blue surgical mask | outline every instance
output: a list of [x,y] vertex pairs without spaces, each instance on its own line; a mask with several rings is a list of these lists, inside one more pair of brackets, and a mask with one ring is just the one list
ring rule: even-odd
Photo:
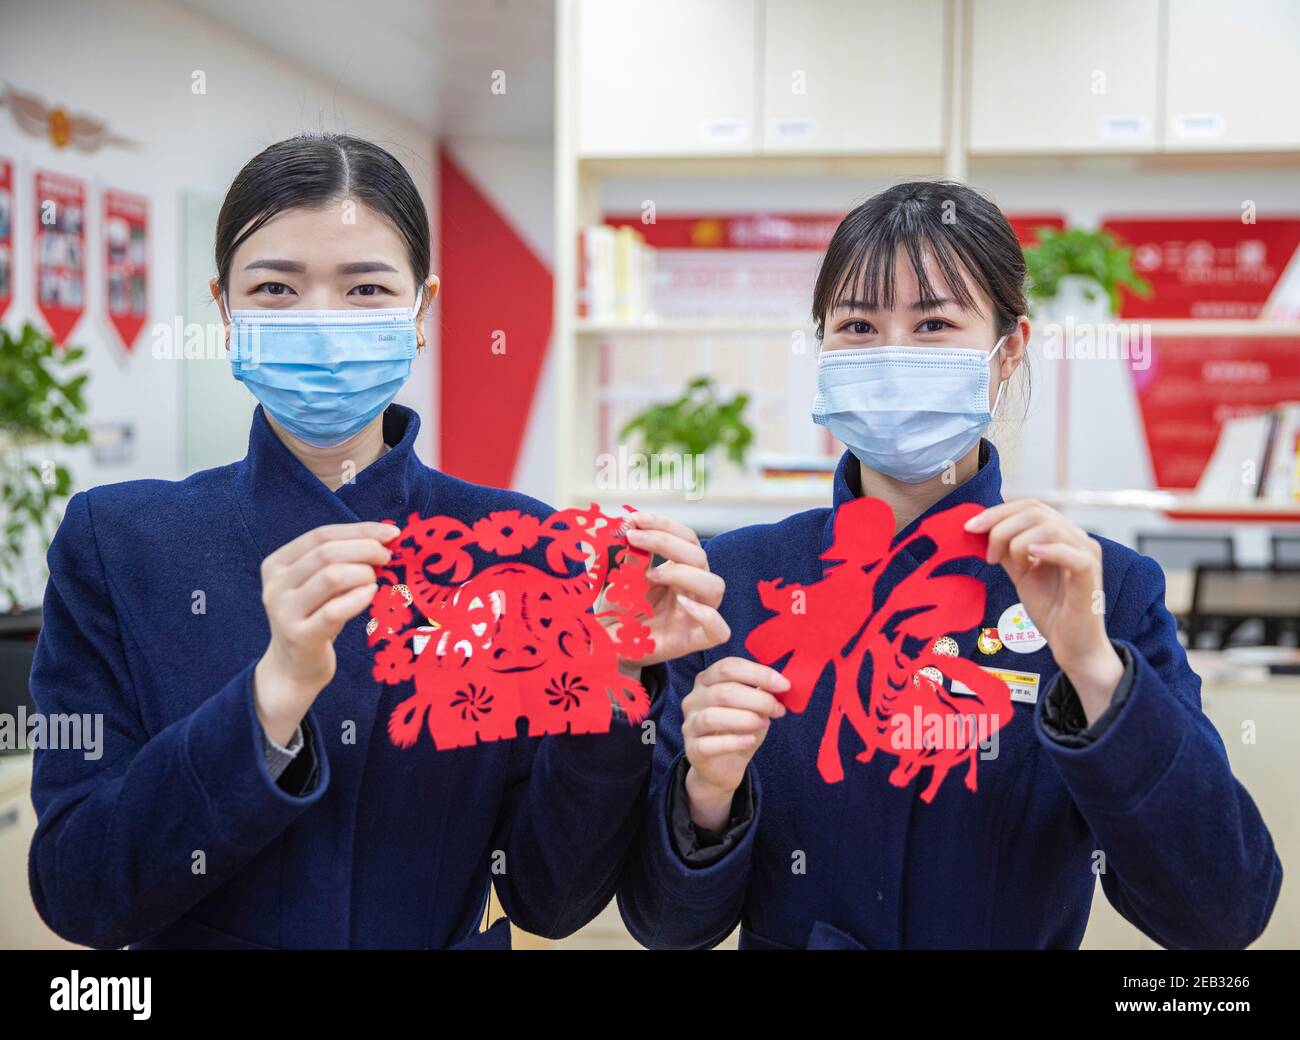
[[358,433],[387,407],[409,375],[417,350],[417,331],[414,323],[421,301],[413,309],[279,310],[231,310],[230,356],[234,377],[242,382],[279,424],[303,442],[320,447],[336,446]]
[[867,468],[907,483],[920,483],[935,476],[967,453],[978,441],[997,409],[1005,382],[1000,383],[992,410],[989,406],[989,363],[1002,347],[1005,336],[990,350],[888,346],[824,351],[819,358],[818,383],[811,417],[846,445]]

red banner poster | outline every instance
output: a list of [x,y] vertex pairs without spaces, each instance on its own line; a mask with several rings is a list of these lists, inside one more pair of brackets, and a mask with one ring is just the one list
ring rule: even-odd
[[37,170],[35,174],[35,240],[34,259],[37,308],[44,317],[56,342],[64,346],[85,309],[85,185],[80,179],[48,171]]
[[1152,337],[1150,367],[1133,371],[1156,484],[1159,488],[1182,489],[1195,487],[1212,453],[1224,420],[1263,412],[1282,402],[1300,400],[1300,328],[1295,337]]
[[13,249],[13,226],[15,210],[13,163],[9,160],[0,156],[0,319],[2,319],[12,302],[15,265]]
[[1300,242],[1300,218],[1263,218],[1254,223],[1243,223],[1239,216],[1144,219],[1106,219],[1101,226],[1134,249],[1133,269],[1150,283],[1153,291],[1148,298],[1125,293],[1120,314],[1126,318],[1174,319],[1259,319],[1287,267],[1294,262]]
[[[661,249],[824,250],[844,214],[752,214],[657,217],[653,223],[643,223],[640,214],[610,214],[604,221],[612,227],[631,226],[644,237],[648,245]],[[1035,242],[1037,228],[1045,225],[1060,231],[1066,225],[1061,214],[1022,214],[1007,214],[1007,218],[1022,246]]]
[[125,350],[130,353],[146,321],[148,292],[148,201],[145,197],[109,189],[104,192],[103,207],[105,254],[105,295],[109,321],[119,336]]

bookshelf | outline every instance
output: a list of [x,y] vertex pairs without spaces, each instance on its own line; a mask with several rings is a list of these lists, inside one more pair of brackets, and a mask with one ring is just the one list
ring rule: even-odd
[[[692,320],[597,321],[578,317],[578,229],[603,220],[602,187],[610,180],[633,178],[748,180],[781,178],[942,176],[959,180],[999,173],[1052,174],[1093,170],[1140,174],[1149,171],[1300,169],[1300,145],[1251,148],[1244,142],[1172,147],[1161,136],[1148,146],[1110,146],[1094,143],[1083,149],[1054,146],[993,150],[988,144],[971,147],[972,0],[938,0],[943,12],[943,67],[941,129],[935,147],[877,148],[869,152],[783,145],[777,150],[758,132],[750,140],[696,148],[627,145],[584,151],[580,146],[581,24],[587,0],[557,0],[556,61],[554,350],[556,365],[555,503],[560,506],[615,503],[631,496],[640,502],[695,508],[682,493],[667,491],[618,491],[596,486],[592,457],[600,440],[600,352],[604,343],[632,351],[656,338],[685,344],[751,337],[755,345],[812,329],[798,322],[748,318]],[[1222,519],[1285,524],[1300,522],[1300,510],[1192,501],[1186,492],[1127,490],[1070,494],[1060,489],[1038,496],[1064,504],[1158,511],[1174,519]],[[824,493],[727,489],[708,490],[706,502],[718,515],[775,516],[829,503],[829,485]],[[1209,320],[1140,322],[1153,337],[1300,336],[1300,323]],[[712,84],[725,74],[753,77],[754,126],[761,126],[763,56],[772,45],[762,37],[763,0],[756,0],[753,61],[744,57],[742,42],[729,39],[706,74]],[[687,47],[691,34],[682,30],[675,39]],[[822,17],[809,11],[810,23]],[[667,132],[658,122],[654,134]]]

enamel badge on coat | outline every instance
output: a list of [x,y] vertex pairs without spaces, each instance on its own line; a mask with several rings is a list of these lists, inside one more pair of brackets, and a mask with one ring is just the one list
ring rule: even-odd
[[1046,647],[1046,641],[1026,611],[1023,604],[1018,602],[1007,608],[1000,616],[997,627],[998,638],[1007,649],[1017,653],[1031,653]]

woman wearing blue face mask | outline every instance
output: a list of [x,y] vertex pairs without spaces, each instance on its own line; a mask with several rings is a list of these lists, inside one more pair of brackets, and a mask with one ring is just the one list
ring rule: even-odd
[[[51,928],[70,940],[98,947],[428,947],[509,945],[505,919],[479,931],[492,882],[509,916],[532,933],[562,937],[587,922],[608,902],[643,800],[653,746],[623,716],[609,733],[522,738],[437,753],[427,741],[399,750],[384,725],[406,689],[376,684],[363,618],[397,528],[380,521],[438,514],[470,523],[502,510],[547,517],[545,504],[509,491],[472,485],[426,467],[412,451],[420,419],[392,401],[424,342],[424,316],[436,293],[424,203],[403,167],[381,148],[348,136],[312,135],[280,142],[253,158],[236,177],[218,217],[214,293],[225,319],[233,373],[258,399],[245,459],[174,482],[139,480],[74,495],[49,552],[50,579],[30,689],[46,715],[94,713],[104,718],[102,755],[55,749],[36,752],[32,794],[39,818],[29,861],[35,905]],[[672,562],[651,572],[655,654],[619,667],[645,684],[656,713],[667,659],[718,643],[727,632],[716,609],[724,589],[690,530],[661,518],[638,515],[628,539]]]
[[[814,315],[823,344],[812,416],[848,446],[834,477],[833,505],[711,539],[706,548],[712,569],[726,579],[727,643],[673,662],[645,822],[618,894],[622,915],[636,938],[650,946],[712,946],[740,925],[741,948],[1078,947],[1098,880],[1118,912],[1167,947],[1244,946],[1261,934],[1277,897],[1282,867],[1252,799],[1232,775],[1221,739],[1200,708],[1199,688],[1164,602],[1163,574],[1155,562],[1107,539],[1091,536],[1052,509],[1032,500],[1003,501],[997,451],[981,436],[1002,405],[1007,383],[1023,366],[1029,338],[1022,253],[1007,220],[990,201],[959,183],[909,183],[882,192],[847,215],[830,242],[814,292]],[[897,555],[876,578],[871,602],[836,604],[866,617],[934,552],[913,535],[930,516],[962,504],[975,512],[965,529],[988,534],[987,559],[949,561],[942,572],[974,576],[986,589],[983,619],[970,630],[902,641],[903,653],[965,659],[1008,682],[1009,710],[973,735],[954,727],[894,728],[890,744],[865,746],[856,725],[886,717],[905,686],[873,700],[871,668],[905,663],[867,660],[856,681],[866,713],[850,726],[832,694],[832,668],[792,668],[789,654],[765,667],[745,652],[746,637],[774,615],[756,587],[777,577],[808,587],[838,560],[854,521],[836,522],[844,506],[866,495],[893,509]],[[975,717],[974,690],[931,667],[938,722]],[[969,768],[939,767],[942,752],[970,746]]]

